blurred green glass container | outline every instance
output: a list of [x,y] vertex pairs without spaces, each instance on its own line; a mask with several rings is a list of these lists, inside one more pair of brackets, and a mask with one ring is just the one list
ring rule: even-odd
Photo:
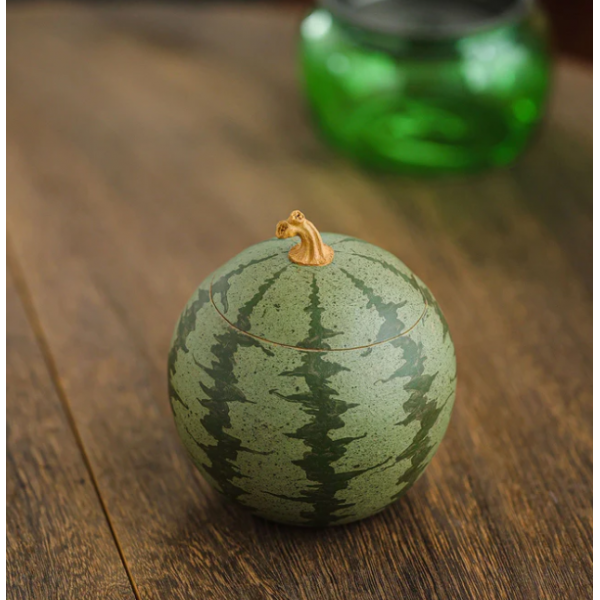
[[382,0],[377,1],[323,0],[320,7],[306,17],[301,26],[301,59],[306,93],[318,127],[334,146],[364,163],[389,170],[428,174],[471,171],[510,163],[522,152],[543,113],[550,79],[550,62],[546,21],[539,8],[528,0]]

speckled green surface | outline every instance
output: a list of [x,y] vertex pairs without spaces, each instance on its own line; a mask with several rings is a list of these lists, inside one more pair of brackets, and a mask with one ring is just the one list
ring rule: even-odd
[[454,401],[456,377],[454,350],[445,320],[428,289],[400,261],[382,249],[349,237],[324,233],[323,238],[336,252],[333,264],[321,268],[293,265],[286,255],[294,240],[271,240],[249,248],[206,279],[187,304],[176,327],[169,356],[170,397],[178,431],[195,464],[215,488],[267,519],[303,525],[341,524],[369,516],[388,505],[407,491],[427,466],[445,433]]

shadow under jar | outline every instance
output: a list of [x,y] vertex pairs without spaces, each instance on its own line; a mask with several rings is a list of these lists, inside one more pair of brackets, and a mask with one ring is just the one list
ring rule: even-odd
[[543,113],[550,77],[550,62],[547,31],[544,16],[531,0],[377,0],[373,1],[321,0],[321,6],[306,17],[301,26],[301,56],[306,94],[318,127],[333,145],[363,163],[388,170],[429,174],[472,171],[509,164],[522,152]]

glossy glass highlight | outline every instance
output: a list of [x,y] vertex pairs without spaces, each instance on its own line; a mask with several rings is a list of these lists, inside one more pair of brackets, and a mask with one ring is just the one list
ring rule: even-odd
[[301,25],[301,57],[306,93],[318,127],[333,145],[363,163],[389,170],[422,173],[463,172],[510,163],[522,152],[543,113],[548,87],[550,69],[545,22],[538,10],[531,11],[516,23],[505,24],[457,38],[406,39],[395,35],[364,30],[341,21],[323,7],[310,14]]

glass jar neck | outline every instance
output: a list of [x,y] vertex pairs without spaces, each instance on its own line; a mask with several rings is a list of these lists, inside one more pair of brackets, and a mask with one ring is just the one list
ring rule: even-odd
[[530,15],[526,15],[520,21],[477,31],[464,36],[448,36],[433,38],[406,37],[368,30],[341,21],[332,16],[338,27],[353,44],[376,51],[392,55],[418,57],[423,60],[445,58],[460,45],[492,37],[517,38],[525,23],[530,19]]

